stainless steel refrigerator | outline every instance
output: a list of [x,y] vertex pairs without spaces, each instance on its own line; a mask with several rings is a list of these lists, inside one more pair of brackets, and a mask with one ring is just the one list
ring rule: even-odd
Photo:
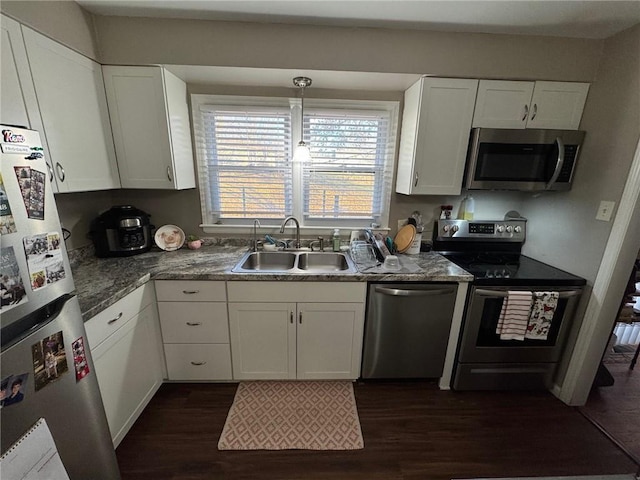
[[43,417],[46,421],[60,458],[71,480],[99,479],[112,480],[121,478],[103,406],[72,277],[47,165],[38,132],[0,124],[2,135],[0,146],[1,176],[0,181],[1,303],[0,362],[0,407],[1,450],[3,455]]

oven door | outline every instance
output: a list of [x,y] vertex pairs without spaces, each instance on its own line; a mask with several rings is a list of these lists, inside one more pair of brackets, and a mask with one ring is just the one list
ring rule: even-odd
[[[467,306],[458,358],[459,363],[553,363],[559,360],[582,289],[578,288],[557,288],[549,287],[539,288],[477,287],[471,289]],[[502,305],[508,294],[508,290],[543,291],[559,291],[559,298],[548,336],[546,340],[526,339],[522,341],[514,340],[501,340],[496,329]]]

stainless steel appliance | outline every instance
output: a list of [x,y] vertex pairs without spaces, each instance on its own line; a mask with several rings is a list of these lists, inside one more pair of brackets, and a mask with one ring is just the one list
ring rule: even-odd
[[566,190],[570,189],[585,132],[581,131],[557,130],[472,128],[465,175],[465,187],[470,190],[516,190],[523,191]]
[[113,206],[92,221],[90,235],[94,244],[96,257],[131,256],[149,251],[152,245],[152,231],[155,227],[150,222],[150,215],[130,205]]
[[120,478],[118,467],[79,307],[56,207],[38,133],[34,131],[0,125],[2,131],[0,196],[1,208],[0,226],[2,230],[0,271],[2,304],[0,308],[1,318],[0,375],[2,392],[0,404],[1,448],[3,454],[41,418],[45,419],[67,473],[71,479],[98,479],[111,480]]
[[437,283],[422,284],[410,283],[370,283],[368,289],[368,301],[366,318],[362,370],[362,379],[421,378],[437,378],[442,376],[457,289],[457,284]]
[[[550,387],[559,360],[563,352],[566,340],[585,280],[574,275],[520,254],[526,235],[526,220],[486,221],[438,220],[434,228],[434,249],[473,275],[474,280],[469,291],[464,314],[462,332],[458,348],[452,388],[460,390],[499,389],[545,389]],[[501,309],[509,291],[544,292],[558,292],[559,296],[546,339],[505,340],[496,332]]]

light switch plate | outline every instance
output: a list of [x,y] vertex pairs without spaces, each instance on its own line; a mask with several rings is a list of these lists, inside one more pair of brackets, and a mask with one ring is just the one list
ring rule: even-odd
[[611,219],[613,211],[615,207],[615,201],[601,201],[596,216],[596,220],[604,221],[609,222]]

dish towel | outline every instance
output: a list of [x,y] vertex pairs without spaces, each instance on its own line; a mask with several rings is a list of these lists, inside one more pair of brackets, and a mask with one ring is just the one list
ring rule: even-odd
[[548,335],[551,324],[558,302],[559,296],[559,292],[535,292],[533,305],[526,332],[525,339],[546,340]]
[[501,340],[524,340],[531,313],[531,308],[533,299],[531,291],[508,291],[508,295],[503,302],[495,334],[499,334]]

